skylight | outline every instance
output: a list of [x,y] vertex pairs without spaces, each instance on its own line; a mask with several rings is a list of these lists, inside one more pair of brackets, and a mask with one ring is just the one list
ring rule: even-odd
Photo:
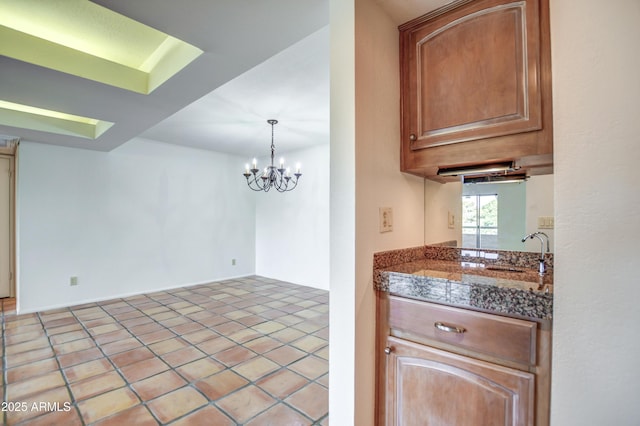
[[15,59],[143,94],[149,94],[203,53],[200,49],[169,35],[89,1],[82,0],[49,1],[33,0],[3,0],[0,4],[0,54]]
[[91,139],[95,139],[111,127],[115,123],[39,108],[0,100],[0,124],[66,135],[76,136]]

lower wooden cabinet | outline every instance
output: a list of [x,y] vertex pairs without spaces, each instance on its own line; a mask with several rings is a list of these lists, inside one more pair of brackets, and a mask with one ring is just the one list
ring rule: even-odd
[[548,426],[551,365],[551,323],[510,317],[389,295],[383,292],[377,292],[377,397],[376,424],[380,426],[500,426]]
[[390,336],[387,340],[386,394],[387,398],[387,425],[411,426],[416,425],[454,425],[458,426],[499,425],[532,425],[534,416],[534,384],[535,378],[533,374],[458,355]]

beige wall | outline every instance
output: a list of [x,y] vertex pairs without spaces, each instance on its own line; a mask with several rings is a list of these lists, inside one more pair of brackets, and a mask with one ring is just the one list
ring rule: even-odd
[[[398,44],[397,27],[375,3],[369,0],[358,0],[356,4],[356,225],[356,378],[356,425],[373,425],[374,378],[375,374],[373,346],[375,335],[375,297],[372,278],[373,253],[378,251],[423,245],[424,202],[423,179],[400,172],[399,125],[399,105]],[[379,233],[379,207],[391,207],[393,211],[393,232]]]
[[[555,216],[554,202],[554,175],[540,175],[531,177],[526,184],[526,235],[538,231],[538,217],[543,216]],[[555,250],[555,229],[541,229],[549,237],[549,245],[553,253]],[[528,240],[524,245],[523,250],[537,251],[541,248],[539,244],[531,244],[532,240]]]
[[[399,172],[399,91],[397,27],[372,0],[358,0],[355,4],[355,21],[348,21],[354,12],[343,0],[336,0],[331,3],[332,58],[331,91],[331,181],[331,323],[330,422],[339,425],[372,425],[374,413],[374,348],[375,298],[372,279],[373,252],[419,245],[423,243],[423,207],[424,197],[422,179]],[[388,233],[379,233],[379,207],[393,208],[394,230]],[[356,239],[352,240],[344,232],[351,232]],[[356,51],[354,63],[343,54],[352,58]]]
[[[454,240],[460,245],[462,237],[462,201],[461,203],[462,185],[460,182],[452,182],[445,184],[441,184],[427,179],[424,183],[425,199],[425,208],[424,242],[428,244],[437,243]],[[453,228],[449,228],[448,220],[452,216]]]

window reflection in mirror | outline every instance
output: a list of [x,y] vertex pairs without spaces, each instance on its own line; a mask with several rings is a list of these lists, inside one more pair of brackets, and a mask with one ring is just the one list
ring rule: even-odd
[[[425,179],[425,244],[445,244],[458,247],[477,248],[479,243],[481,248],[494,248],[505,250],[539,252],[540,248],[536,241],[528,240],[523,244],[521,240],[524,236],[533,232],[542,231],[549,236],[553,252],[554,230],[546,227],[540,221],[548,223],[553,216],[553,175],[531,176],[526,182],[518,183],[483,184],[470,184],[464,185],[460,182],[453,182],[442,184]],[[490,196],[497,196],[494,205],[487,205],[482,211],[482,203],[491,201]],[[495,207],[495,215],[491,216],[492,207]],[[471,212],[475,209],[475,217]]]
[[498,217],[498,194],[483,193],[479,194],[465,194],[463,190],[462,199],[462,243],[463,247],[469,247],[495,249],[499,248]]

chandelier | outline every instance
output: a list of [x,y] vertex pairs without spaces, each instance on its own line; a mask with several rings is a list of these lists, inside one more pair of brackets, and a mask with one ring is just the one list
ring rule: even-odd
[[293,190],[297,185],[299,178],[303,175],[300,171],[300,164],[296,164],[296,170],[292,177],[290,168],[284,168],[284,159],[280,158],[279,168],[274,165],[274,156],[275,152],[274,139],[274,125],[279,122],[273,118],[266,121],[271,125],[271,165],[264,168],[262,172],[257,168],[257,161],[254,157],[251,169],[246,163],[244,175],[247,181],[249,188],[255,191],[261,191],[268,192],[271,188],[275,188],[279,192],[284,192]]

